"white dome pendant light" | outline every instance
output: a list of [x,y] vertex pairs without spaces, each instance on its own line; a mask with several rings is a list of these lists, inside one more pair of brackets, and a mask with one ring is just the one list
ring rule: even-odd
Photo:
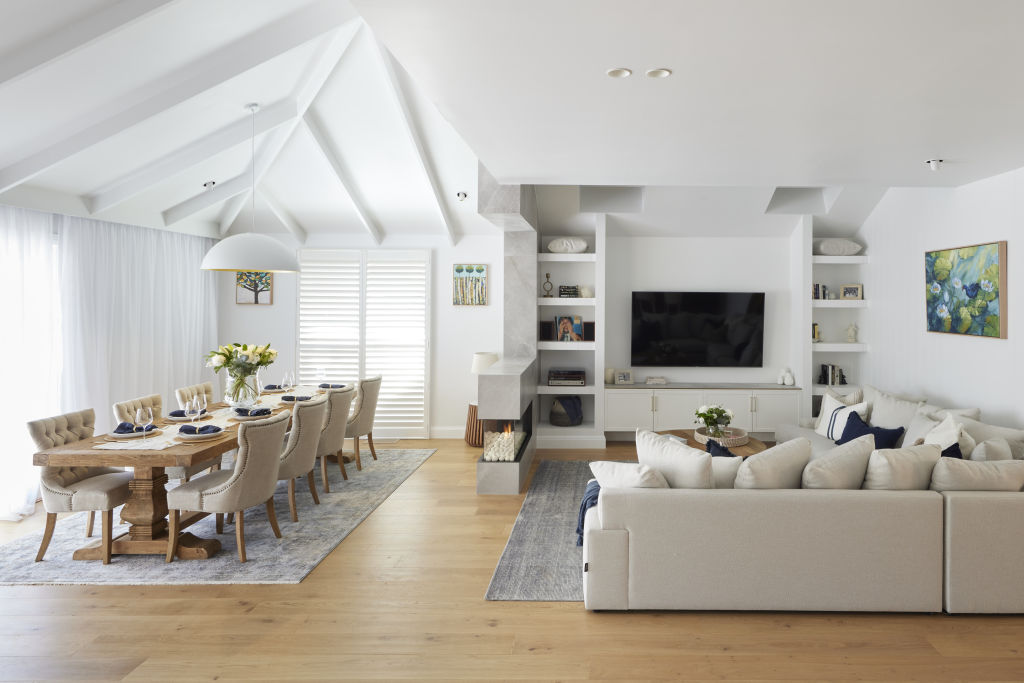
[[255,115],[260,105],[254,103],[246,106],[252,114],[251,160],[252,182],[252,232],[231,236],[219,241],[207,252],[201,264],[202,270],[233,271],[290,272],[298,272],[300,268],[295,253],[273,238],[255,232],[255,203],[256,193],[255,170]]

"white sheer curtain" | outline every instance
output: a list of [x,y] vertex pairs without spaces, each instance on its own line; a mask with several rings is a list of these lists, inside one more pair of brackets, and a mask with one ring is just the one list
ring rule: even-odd
[[4,439],[4,447],[0,456],[0,520],[15,520],[32,512],[38,489],[38,469],[31,464],[34,446],[25,426],[26,421],[59,414],[58,386],[61,367],[60,301],[57,280],[57,245],[53,234],[54,216],[0,205],[0,308],[4,328],[0,333],[0,370],[5,391],[0,392],[0,429]]
[[60,244],[64,370],[61,380],[61,406],[65,411],[93,407],[97,415],[97,432],[112,427],[112,403],[156,392],[163,396],[165,411],[176,408],[174,388],[214,378],[213,372],[204,367],[204,355],[216,346],[217,304],[215,273],[199,269],[203,257],[213,243],[212,239],[74,217],[60,217]]

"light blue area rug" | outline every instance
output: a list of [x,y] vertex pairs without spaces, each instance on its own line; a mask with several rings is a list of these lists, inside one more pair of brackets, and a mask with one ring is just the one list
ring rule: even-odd
[[486,593],[486,600],[509,601],[583,601],[582,548],[575,546],[578,511],[588,481],[592,476],[588,461],[542,461],[535,472],[531,485]]
[[[347,465],[350,480],[344,481],[336,463],[328,464],[331,493],[321,492],[318,464],[316,478],[321,505],[314,505],[305,480],[297,480],[298,523],[291,523],[285,483],[279,482],[275,497],[275,509],[283,538],[277,539],[273,534],[263,506],[249,510],[245,515],[246,564],[238,561],[234,526],[225,524],[225,534],[216,535],[214,515],[207,517],[186,529],[198,537],[219,539],[223,547],[213,558],[202,560],[176,560],[168,565],[161,555],[114,555],[109,566],[97,561],[72,561],[72,553],[87,542],[84,536],[85,512],[59,521],[43,562],[33,562],[43,534],[40,530],[0,548],[0,585],[43,584],[149,585],[198,584],[291,584],[300,582],[435,451],[431,449],[378,449],[378,460],[363,458],[363,471]],[[114,536],[127,530],[127,525],[118,525],[119,515],[116,510]],[[97,515],[95,537],[99,535],[100,521]]]

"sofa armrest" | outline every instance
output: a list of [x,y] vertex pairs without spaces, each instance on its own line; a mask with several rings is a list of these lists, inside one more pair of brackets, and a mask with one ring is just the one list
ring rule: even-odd
[[583,575],[584,607],[589,610],[628,610],[628,533],[623,530],[607,530],[600,528],[599,516],[597,507],[592,507],[586,514],[584,526],[583,555]]

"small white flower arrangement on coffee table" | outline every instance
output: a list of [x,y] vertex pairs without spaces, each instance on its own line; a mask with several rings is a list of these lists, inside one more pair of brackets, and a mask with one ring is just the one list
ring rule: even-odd
[[733,429],[726,432],[734,417],[733,411],[719,404],[701,405],[695,412],[696,418],[695,422],[703,427],[695,430],[694,439],[700,443],[706,443],[710,438],[718,441],[721,445],[726,447],[743,445],[749,441],[747,433],[741,429]]

